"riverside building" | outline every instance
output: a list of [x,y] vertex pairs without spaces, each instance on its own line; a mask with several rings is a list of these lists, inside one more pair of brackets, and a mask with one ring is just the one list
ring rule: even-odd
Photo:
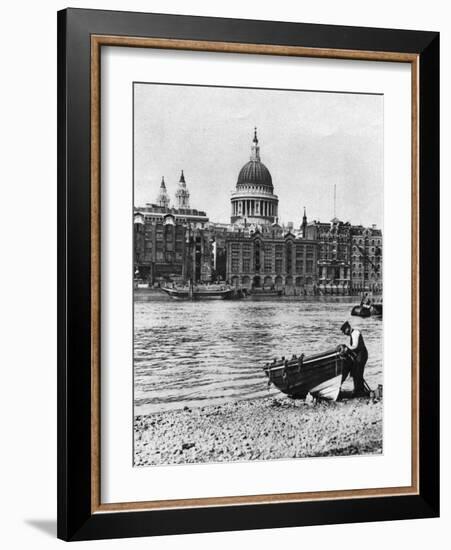
[[318,244],[318,290],[322,293],[354,294],[364,291],[382,292],[382,231],[375,226],[367,227],[356,225],[335,218],[329,223],[315,221],[307,226],[308,233]]
[[230,223],[211,223],[206,213],[190,207],[190,195],[183,170],[178,181],[173,207],[163,177],[155,202],[135,209],[134,231],[135,269],[136,277],[153,284],[165,281],[186,282],[191,279],[196,282],[225,281],[237,287],[255,291],[273,289],[281,290],[288,295],[317,294],[339,294],[344,295],[369,291],[381,292],[382,288],[382,231],[375,226],[365,227],[342,221],[335,216],[330,222],[308,221],[305,207],[301,223],[296,229],[291,222],[285,226],[279,222],[279,200],[275,192],[271,173],[261,159],[259,139],[255,128],[251,146],[250,160],[240,169],[231,198],[231,212]]
[[278,198],[274,191],[272,176],[269,170],[261,160],[257,130],[255,129],[252,143],[250,160],[240,169],[236,184],[236,188],[231,197],[231,230],[225,238],[226,256],[226,278],[233,285],[251,290],[266,289],[285,290],[287,294],[314,292],[317,278],[317,243],[307,238],[305,234],[300,238],[294,235],[291,230],[280,225],[278,221]]
[[182,170],[175,197],[175,207],[172,206],[163,177],[158,193],[156,202],[147,204],[143,207],[135,208],[134,215],[134,260],[135,278],[153,285],[168,282],[184,283],[191,279],[195,282],[210,281],[212,273],[212,241],[209,229],[209,220],[205,212],[196,209],[190,208],[189,199],[190,194]]

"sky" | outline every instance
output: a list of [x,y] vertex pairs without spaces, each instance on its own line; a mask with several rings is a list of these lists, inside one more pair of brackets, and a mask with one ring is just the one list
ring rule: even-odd
[[279,220],[283,223],[291,222],[300,226],[304,205],[309,220],[330,221],[334,216],[334,186],[336,186],[336,217],[355,224],[383,226],[383,96],[379,95],[302,91],[134,83],[134,187],[135,207],[156,200],[163,175],[172,204],[182,168],[190,195],[191,207],[206,211],[211,221],[230,222],[230,196],[235,187],[240,168],[249,160],[254,130],[257,126],[261,160],[271,172],[275,193],[279,198]]

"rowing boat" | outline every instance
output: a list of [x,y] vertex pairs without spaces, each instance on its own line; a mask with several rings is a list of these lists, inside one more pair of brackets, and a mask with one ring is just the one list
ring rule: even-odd
[[266,364],[263,368],[268,380],[268,384],[272,384],[284,393],[294,398],[305,398],[309,392],[313,396],[335,401],[338,397],[340,390],[344,365],[351,360],[346,350],[346,346],[340,346],[337,348],[314,355],[308,356],[294,356],[290,359],[283,358]]

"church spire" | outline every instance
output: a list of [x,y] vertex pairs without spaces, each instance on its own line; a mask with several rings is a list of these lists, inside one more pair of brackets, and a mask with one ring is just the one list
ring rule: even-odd
[[185,183],[184,172],[185,171],[181,170],[181,174],[179,182],[182,183],[186,184]]
[[301,230],[302,228],[302,237],[304,238],[306,237],[307,219],[306,212],[306,208],[304,205],[304,212],[303,216]]
[[257,129],[258,128],[254,127],[254,136],[252,145],[251,150],[251,155],[250,160],[252,161],[259,162],[260,160],[260,149],[257,134]]
[[164,179],[163,175],[161,182],[159,192],[157,198],[157,205],[166,209],[169,208],[170,202],[169,196],[168,196]]

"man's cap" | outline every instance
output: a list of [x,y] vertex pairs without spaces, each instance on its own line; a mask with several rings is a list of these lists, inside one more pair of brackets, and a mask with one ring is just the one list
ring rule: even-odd
[[352,328],[351,327],[348,321],[344,321],[346,322],[342,325],[340,330],[343,332],[345,332],[348,328]]

